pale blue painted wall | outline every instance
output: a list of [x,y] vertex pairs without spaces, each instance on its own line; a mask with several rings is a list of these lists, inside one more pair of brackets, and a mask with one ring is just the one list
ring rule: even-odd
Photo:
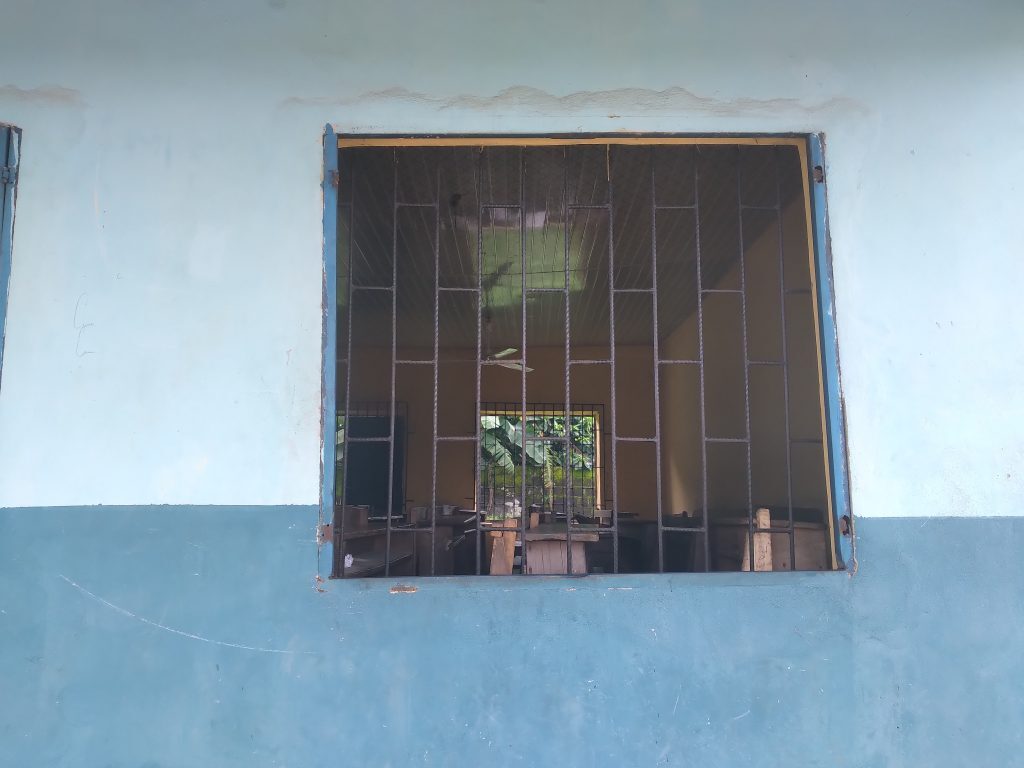
[[833,244],[855,502],[859,515],[1009,514],[1022,507],[1023,393],[1024,358],[1012,343],[1024,335],[1019,180],[1024,174],[1024,9],[1019,2],[917,2],[637,3],[345,3],[314,0],[56,3],[0,1],[0,118],[25,130],[3,393],[0,397],[0,505],[123,503],[315,503],[318,495],[321,261],[320,136],[327,121],[342,131],[824,131],[827,135]]
[[[1020,756],[1024,571],[1020,563],[1024,395],[1020,178],[1024,178],[1024,8],[1017,2],[558,3],[341,3],[313,0],[57,3],[0,1],[0,120],[24,129],[0,417],[0,765],[137,766],[494,765],[1012,765]],[[860,572],[843,574],[429,583],[413,595],[390,595],[387,582],[315,585],[319,446],[321,247],[321,132],[327,122],[348,132],[823,131],[827,135],[830,213]]]
[[860,573],[679,575],[675,576],[419,580],[416,594],[389,594],[390,580],[331,582],[322,594],[315,589],[310,526],[315,507],[151,507],[7,509],[0,513],[0,616],[4,624],[0,661],[0,765],[134,768],[316,766],[633,766],[930,768],[1019,765],[1024,743],[1020,717],[1024,678],[1024,570],[1020,563],[1021,519],[862,519]]

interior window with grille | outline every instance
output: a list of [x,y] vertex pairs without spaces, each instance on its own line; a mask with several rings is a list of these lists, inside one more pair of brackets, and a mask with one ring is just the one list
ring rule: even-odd
[[355,138],[339,142],[337,194],[337,369],[333,550],[335,577],[650,573],[699,571],[823,570],[837,568],[818,307],[821,278],[814,267],[808,158],[799,140],[553,140],[515,144],[515,140],[405,141]]

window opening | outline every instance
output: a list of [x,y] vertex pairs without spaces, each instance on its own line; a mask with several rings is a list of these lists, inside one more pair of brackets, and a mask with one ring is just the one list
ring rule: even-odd
[[807,153],[801,140],[600,140],[412,141],[343,139],[337,159],[337,420],[333,539],[335,576],[666,572],[671,571],[831,569],[837,565],[820,347],[819,286],[812,241]]

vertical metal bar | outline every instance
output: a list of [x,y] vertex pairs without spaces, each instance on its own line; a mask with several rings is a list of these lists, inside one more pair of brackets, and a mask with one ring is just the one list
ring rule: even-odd
[[568,148],[563,148],[562,169],[563,173],[562,198],[564,261],[564,299],[563,303],[564,317],[564,396],[565,402],[563,414],[564,420],[563,489],[563,505],[566,512],[566,527],[567,571],[570,576],[573,572],[571,532],[573,514],[572,483],[572,435],[571,422],[573,417],[572,410],[570,384],[571,357],[570,340],[570,268],[569,264],[570,256],[568,181]]
[[484,149],[479,147],[476,158],[475,167],[476,201],[477,205],[477,278],[476,297],[477,309],[475,405],[476,410],[475,431],[476,436],[475,447],[476,452],[474,465],[475,469],[474,483],[476,499],[474,506],[475,510],[476,548],[476,575],[481,575],[482,521],[482,490],[480,480],[483,463],[481,458],[482,444],[481,399],[483,300],[483,216],[482,179],[481,168]]
[[392,257],[391,312],[391,363],[389,437],[388,501],[386,512],[386,530],[384,576],[390,576],[394,474],[395,434],[397,334],[397,268],[398,186],[398,148],[392,150],[393,156],[392,238],[391,253]]
[[792,485],[792,446],[791,442],[788,362],[788,333],[786,315],[785,269],[780,160],[780,151],[777,146],[773,151],[775,180],[777,237],[778,249],[781,331],[782,335],[782,365],[784,401],[787,505],[789,529],[790,570],[796,570],[795,557],[795,534]]
[[741,147],[737,146],[735,150],[736,157],[738,226],[739,238],[739,263],[742,341],[744,363],[743,367],[746,438],[746,469],[748,512],[748,527],[749,531],[748,542],[750,570],[755,571],[754,547],[754,516],[752,496],[752,466],[749,373],[748,333],[746,304],[747,300],[745,270],[746,245],[744,239],[742,192],[742,172]]
[[[335,476],[337,415],[336,411],[337,347],[337,254],[339,178],[338,171],[339,153],[337,136],[329,125],[324,132],[323,211],[323,274],[322,297],[323,306],[322,351],[321,438],[322,442],[320,503],[317,524],[321,526],[334,516],[334,480]],[[6,193],[0,199],[0,356],[2,351],[6,289],[7,257],[5,243]],[[0,165],[5,165],[7,160],[4,152],[0,154]],[[4,185],[0,185],[0,191],[5,192]],[[320,546],[317,555],[319,567]],[[10,129],[0,129],[9,134]],[[332,541],[332,561],[334,548]]]
[[525,148],[519,147],[519,181],[520,185],[519,208],[519,226],[521,261],[521,335],[522,341],[521,390],[521,410],[520,414],[522,433],[521,468],[522,481],[520,489],[521,503],[519,526],[521,546],[521,574],[527,574],[526,532],[527,508],[526,480],[527,476],[527,351],[527,260],[525,231],[526,193]]
[[430,571],[431,576],[435,576],[436,544],[437,465],[438,437],[439,433],[438,424],[439,367],[439,308],[440,286],[439,276],[440,254],[440,217],[441,165],[438,161],[436,172],[434,254],[434,296],[433,331],[433,396],[432,419],[432,482],[431,486]]
[[336,506],[334,511],[335,529],[335,557],[341,567],[336,566],[337,575],[344,576],[344,554],[345,512],[347,485],[347,465],[349,454],[350,423],[349,423],[352,365],[353,307],[353,261],[356,199],[355,166],[353,162],[353,175],[351,199],[349,205],[348,249],[347,281],[346,287],[347,299],[346,355],[344,424],[342,454],[342,488],[340,514]]
[[696,269],[697,315],[700,407],[701,431],[702,435],[701,446],[702,495],[703,513],[705,568],[706,573],[711,570],[711,549],[710,544],[711,528],[708,487],[707,431],[704,350],[702,270],[700,191],[700,145],[694,148],[695,155],[693,176],[694,194]]
[[617,409],[615,319],[614,260],[614,221],[615,203],[613,183],[611,175],[611,145],[606,145],[606,178],[608,186],[609,213],[608,220],[608,237],[609,259],[608,263],[609,297],[609,361],[610,367],[611,433],[610,446],[611,454],[613,543],[613,572],[618,574],[619,564],[619,519],[617,461]]
[[661,423],[660,398],[660,362],[658,308],[657,210],[655,160],[655,153],[652,147],[649,151],[650,159],[651,212],[650,228],[652,275],[652,329],[653,377],[655,428],[655,461],[656,495],[658,549],[658,573],[664,573],[664,547],[662,482]]

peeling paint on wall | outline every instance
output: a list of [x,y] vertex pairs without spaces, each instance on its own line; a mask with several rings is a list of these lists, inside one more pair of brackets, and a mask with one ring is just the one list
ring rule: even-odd
[[59,86],[45,86],[23,89],[10,84],[0,86],[0,101],[7,100],[24,103],[58,105],[77,106],[84,105],[80,92],[76,90]]
[[491,96],[464,94],[449,96],[437,96],[401,87],[394,87],[366,92],[351,98],[313,97],[290,97],[282,105],[344,106],[389,103],[431,107],[439,111],[458,109],[478,111],[509,110],[547,114],[592,111],[610,112],[607,117],[617,118],[627,114],[658,112],[696,111],[715,115],[728,116],[795,112],[813,114],[833,110],[853,111],[862,115],[868,111],[864,105],[846,97],[834,97],[822,102],[809,104],[794,98],[761,99],[746,97],[729,99],[700,95],[683,87],[675,86],[661,90],[635,87],[590,91],[579,91],[558,95],[536,87],[520,85],[504,89]]

